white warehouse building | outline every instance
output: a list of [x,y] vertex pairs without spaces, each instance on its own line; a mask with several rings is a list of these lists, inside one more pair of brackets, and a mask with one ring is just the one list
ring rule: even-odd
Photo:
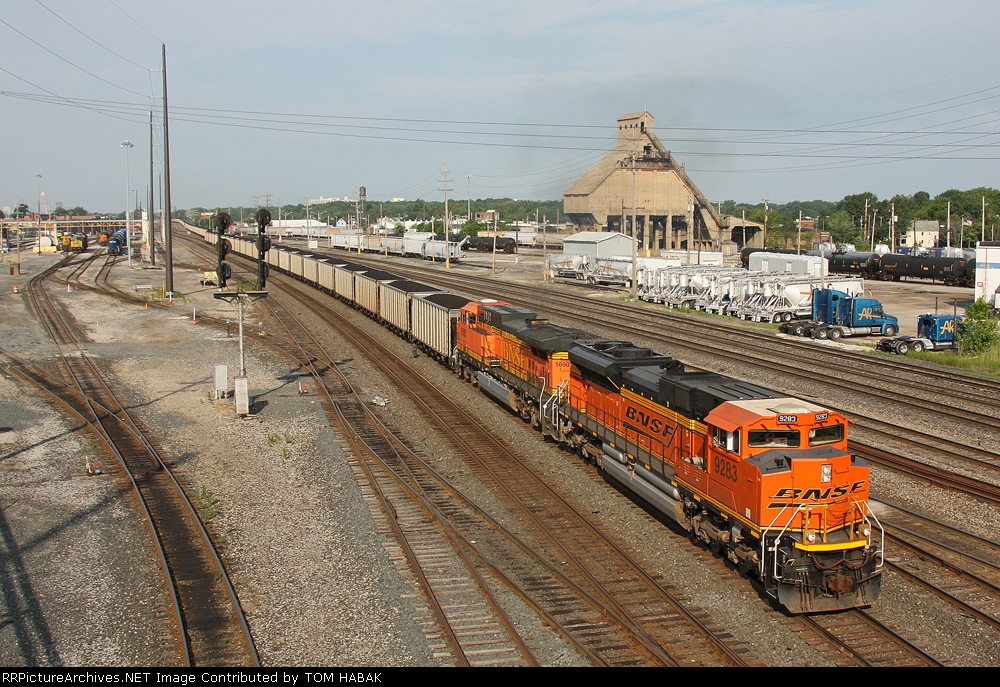
[[592,260],[607,259],[617,256],[632,255],[635,238],[619,232],[580,232],[563,239],[563,254],[568,255],[577,255],[590,257]]

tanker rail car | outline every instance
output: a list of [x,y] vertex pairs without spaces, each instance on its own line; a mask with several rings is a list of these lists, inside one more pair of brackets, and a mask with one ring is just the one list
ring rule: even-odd
[[[470,300],[364,265],[352,264],[338,255],[274,249],[267,253],[268,265],[333,295],[395,331],[480,388],[482,392],[567,449],[596,464],[604,475],[761,583],[766,594],[792,613],[826,612],[870,605],[878,599],[884,562],[884,532],[868,505],[869,467],[848,450],[848,419],[822,406],[710,372],[687,371],[681,362],[653,350],[556,325],[528,310],[495,299]],[[234,252],[256,259],[256,249],[252,241],[231,238]],[[216,236],[191,228],[213,244]]]
[[[868,252],[823,252],[812,250],[802,252],[806,255],[827,257],[829,274],[845,274],[886,281],[900,281],[904,279],[929,279],[949,286],[972,287],[975,281],[975,260],[962,257],[943,257],[904,255],[891,253],[883,254]],[[750,254],[761,251],[761,249],[747,248],[741,251],[741,260],[744,267],[748,267]],[[795,254],[790,250],[777,250],[772,252],[786,254]]]

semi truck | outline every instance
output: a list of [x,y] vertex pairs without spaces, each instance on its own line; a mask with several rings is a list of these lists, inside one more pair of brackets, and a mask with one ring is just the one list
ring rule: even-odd
[[898,318],[885,313],[882,304],[876,299],[859,296],[851,296],[842,291],[822,288],[813,290],[812,320],[808,322],[791,322],[782,324],[779,331],[798,336],[810,336],[815,339],[822,340],[828,339],[836,341],[844,337],[878,335],[892,337],[899,331]]
[[917,330],[917,336],[902,336],[880,340],[876,346],[877,350],[904,356],[909,352],[933,351],[955,349],[957,345],[956,336],[957,327],[961,324],[962,318],[951,314],[926,314],[918,317]]

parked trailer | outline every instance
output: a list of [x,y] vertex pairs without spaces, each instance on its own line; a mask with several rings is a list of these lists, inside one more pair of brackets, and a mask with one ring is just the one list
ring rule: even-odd
[[411,330],[412,310],[412,301],[415,296],[439,293],[440,289],[417,282],[402,279],[391,282],[380,282],[378,286],[379,292],[379,314],[382,320],[403,337],[409,339]]
[[357,251],[362,241],[362,236],[359,234],[335,234],[330,236],[330,247],[340,249]]
[[416,341],[436,358],[451,364],[453,353],[452,345],[455,340],[456,323],[461,314],[461,309],[471,301],[467,298],[448,293],[438,293],[427,295],[417,295],[412,300],[412,334]]
[[979,242],[976,251],[976,264],[974,298],[983,299],[994,309],[1000,309],[1000,241]]
[[451,260],[458,260],[465,256],[462,249],[466,239],[463,237],[458,241],[446,241],[433,239],[425,242],[422,249],[423,251],[422,256],[428,260],[445,260],[447,256]]

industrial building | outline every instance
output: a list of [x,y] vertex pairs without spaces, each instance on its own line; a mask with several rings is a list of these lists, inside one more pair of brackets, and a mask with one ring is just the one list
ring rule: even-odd
[[[564,194],[564,212],[578,231],[620,231],[638,237],[641,254],[654,255],[660,250],[680,249],[733,252],[745,246],[763,248],[763,225],[722,214],[710,203],[653,132],[653,116],[647,112],[625,114],[618,119],[618,138],[616,147],[580,177]],[[633,213],[636,217],[636,232],[632,227]]]

